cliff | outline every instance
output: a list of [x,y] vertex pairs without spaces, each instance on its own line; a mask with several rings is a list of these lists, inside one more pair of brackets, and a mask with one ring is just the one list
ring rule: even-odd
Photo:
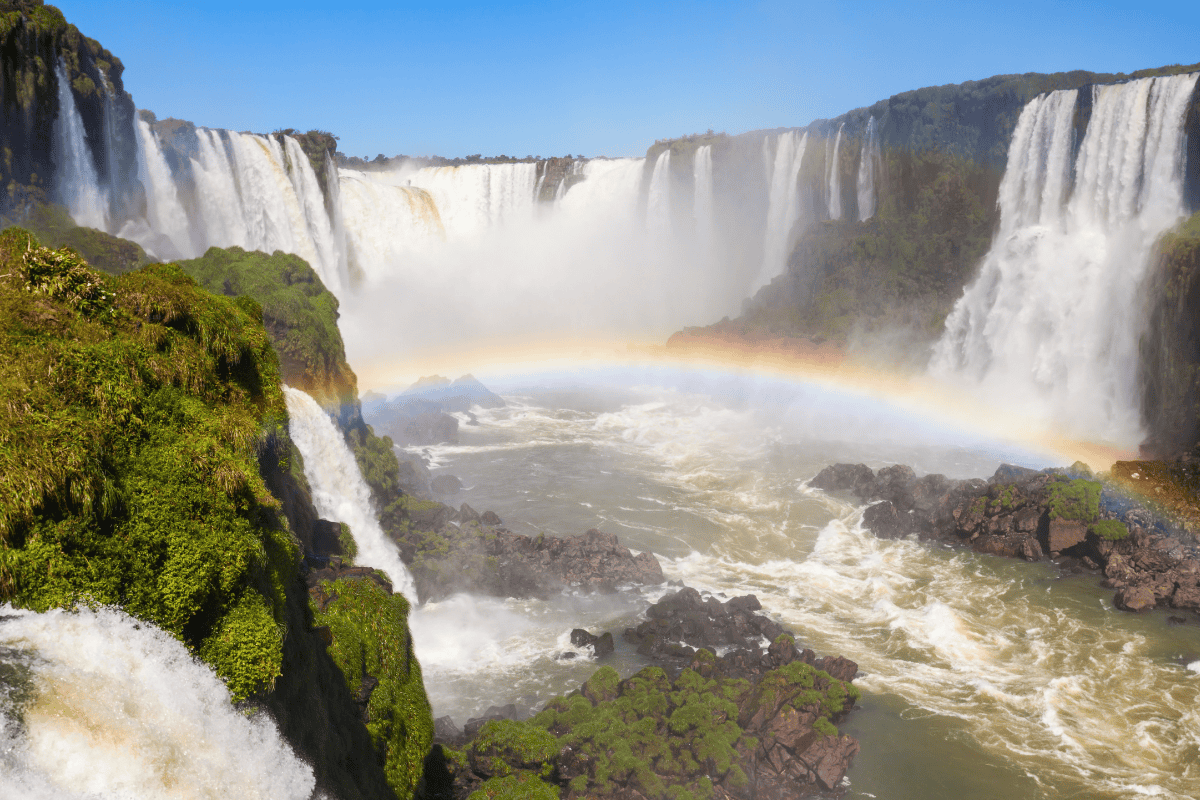
[[0,183],[5,190],[0,198],[0,211],[19,209],[31,201],[53,199],[56,191],[52,133],[59,109],[56,67],[61,60],[84,126],[86,138],[101,176],[111,188],[114,207],[128,208],[138,202],[136,145],[133,136],[134,103],[122,84],[123,65],[115,56],[67,22],[59,9],[36,0],[3,0],[0,4]]

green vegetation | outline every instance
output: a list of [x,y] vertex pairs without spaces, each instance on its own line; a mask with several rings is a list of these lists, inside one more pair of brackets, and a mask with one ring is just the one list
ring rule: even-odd
[[281,371],[287,384],[311,394],[325,408],[355,401],[357,395],[357,380],[345,359],[344,347],[337,327],[338,301],[325,287],[313,269],[302,258],[277,251],[271,255],[259,252],[249,252],[236,247],[222,249],[213,247],[198,259],[179,262],[179,266],[209,291],[233,297],[247,295],[262,306],[264,324],[279,355]]
[[1079,521],[1090,524],[1098,518],[1101,483],[1080,479],[1071,480],[1059,476],[1047,486],[1048,499],[1047,506],[1051,519],[1062,519]]
[[1117,541],[1125,539],[1130,535],[1128,528],[1124,523],[1116,520],[1100,520],[1090,526],[1089,531],[1099,537],[1109,541]]
[[535,775],[521,774],[489,779],[468,796],[468,800],[557,800],[560,796],[558,788],[545,783]]
[[210,296],[174,265],[155,264],[115,278],[90,269],[73,251],[44,249],[25,231],[9,228],[0,237],[0,346],[8,357],[0,367],[0,599],[37,610],[82,603],[115,604],[177,636],[218,672],[238,699],[271,685],[281,670],[285,584],[294,574],[296,553],[287,525],[258,472],[258,450],[286,420],[277,364],[254,304]]
[[432,744],[433,728],[431,712],[407,624],[409,605],[401,594],[391,594],[369,579],[350,579],[323,583],[325,592],[338,595],[323,611],[313,609],[315,625],[328,625],[334,637],[328,651],[342,672],[351,693],[359,692],[368,676],[378,681],[367,702],[367,728],[382,757],[388,783],[401,799],[411,797],[422,775],[424,758]]
[[507,776],[519,771],[529,770],[539,778],[549,778],[553,771],[552,763],[559,751],[558,740],[545,730],[512,720],[493,720],[486,723],[468,747],[467,758],[483,774],[494,776]]
[[17,223],[34,234],[43,245],[54,248],[71,247],[92,267],[116,275],[144,266],[151,261],[143,250],[137,243],[95,229],[76,225],[65,208],[59,205],[42,203],[34,205]]

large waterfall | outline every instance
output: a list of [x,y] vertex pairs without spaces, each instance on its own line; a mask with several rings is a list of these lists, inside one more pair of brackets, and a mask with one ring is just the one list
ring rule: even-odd
[[669,149],[662,152],[655,161],[648,189],[647,200],[647,226],[658,235],[664,236],[669,233],[671,226],[671,184],[670,175],[671,153]]
[[758,277],[751,290],[755,291],[765,285],[783,270],[786,264],[791,238],[792,229],[799,216],[799,192],[798,175],[807,145],[807,133],[799,137],[795,131],[787,131],[777,138],[769,191],[768,213],[763,248],[763,258]]
[[871,115],[864,133],[860,154],[860,160],[857,178],[857,192],[859,221],[865,221],[874,216],[876,200],[875,183],[875,175],[876,161],[880,158],[877,128],[875,118]]
[[953,309],[931,364],[933,373],[968,381],[996,400],[1067,426],[1073,432],[1101,435],[1118,444],[1133,445],[1141,438],[1137,386],[1138,342],[1144,323],[1139,292],[1157,237],[1185,214],[1183,176],[1184,112],[1198,78],[1193,74],[1146,79],[1092,88],[1090,119],[1074,160],[1071,151],[1077,100],[1076,91],[1058,91],[1033,99],[1023,110],[1013,137],[999,196],[1001,226],[976,278]]
[[267,714],[247,715],[230,704],[228,691],[212,671],[194,659],[181,642],[160,629],[115,610],[52,610],[41,614],[0,606],[0,797],[45,800],[118,800],[122,798],[159,798],[179,800],[231,797],[265,800],[304,800],[312,795],[315,783],[311,768],[293,754]]
[[314,507],[322,518],[348,524],[357,548],[356,562],[360,565],[379,569],[388,575],[395,589],[415,603],[416,593],[412,577],[401,560],[396,546],[381,529],[372,505],[371,492],[363,477],[355,459],[333,421],[308,394],[290,387],[284,389],[290,420],[290,434],[304,460],[305,475],[311,487]]

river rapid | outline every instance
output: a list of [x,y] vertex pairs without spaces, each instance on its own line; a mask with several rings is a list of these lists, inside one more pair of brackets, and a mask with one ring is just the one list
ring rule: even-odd
[[[841,654],[859,663],[863,701],[841,728],[863,744],[848,777],[848,796],[892,800],[984,800],[992,798],[1200,797],[1200,624],[1178,625],[1161,612],[1138,616],[1118,611],[1093,576],[1060,577],[1050,563],[1029,564],[911,540],[879,540],[861,527],[863,507],[807,486],[819,469],[833,462],[900,463],[954,477],[988,477],[1003,461],[1039,468],[1057,463],[1056,457],[989,439],[926,414],[863,395],[791,381],[703,371],[610,369],[485,381],[507,398],[507,407],[460,416],[459,444],[414,449],[429,457],[433,472],[458,475],[465,488],[445,501],[496,511],[513,532],[567,536],[598,526],[635,551],[653,551],[670,580],[728,597],[754,592],[767,612],[820,654]],[[673,587],[535,601],[458,596],[413,611],[413,631],[435,715],[451,714],[459,725],[493,704],[516,703],[525,714],[539,710],[550,697],[573,689],[597,667],[587,652],[570,647],[569,630],[613,631],[618,648],[610,663],[627,676],[645,663],[621,637],[651,603]]]

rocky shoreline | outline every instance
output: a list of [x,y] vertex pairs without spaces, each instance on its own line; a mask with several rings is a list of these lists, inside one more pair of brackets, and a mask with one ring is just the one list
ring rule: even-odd
[[897,538],[914,534],[919,538],[966,546],[978,552],[1035,561],[1051,558],[1063,571],[1096,573],[1106,588],[1115,589],[1114,606],[1127,611],[1147,611],[1159,606],[1200,614],[1200,545],[1188,531],[1165,524],[1144,506],[1112,491],[1082,469],[1036,471],[1003,464],[990,479],[952,480],[936,473],[918,478],[910,467],[897,465],[874,471],[862,464],[838,464],[823,469],[809,484],[828,492],[847,494],[872,505],[863,514],[863,525],[881,538]]

